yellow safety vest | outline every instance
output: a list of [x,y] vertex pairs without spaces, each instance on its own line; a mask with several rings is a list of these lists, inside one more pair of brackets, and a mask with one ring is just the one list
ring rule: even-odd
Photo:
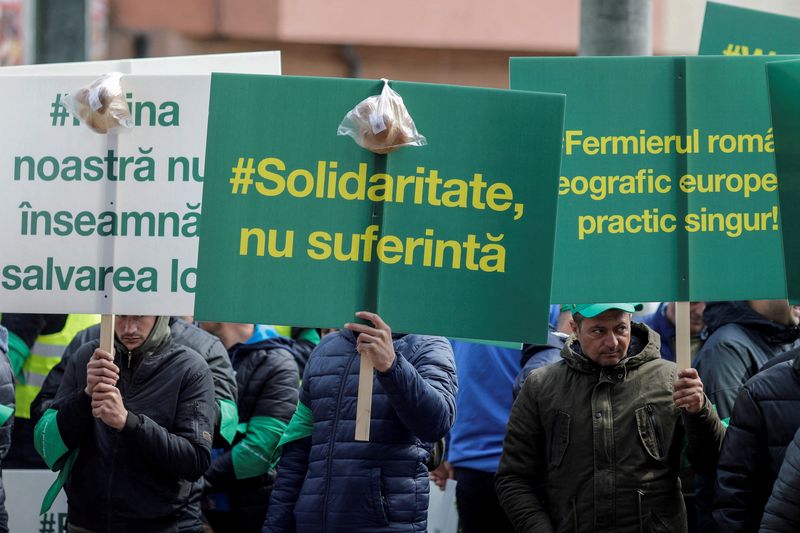
[[59,363],[66,348],[78,332],[100,322],[101,315],[69,314],[64,327],[60,332],[44,335],[40,335],[36,340],[31,350],[30,356],[26,359],[22,367],[23,382],[17,381],[16,386],[16,409],[15,416],[30,419],[30,408],[33,401],[38,394],[50,370]]
[[292,338],[291,329],[292,331],[292,326],[281,326],[275,325],[273,326],[272,326],[275,330],[277,334],[283,337],[291,339]]

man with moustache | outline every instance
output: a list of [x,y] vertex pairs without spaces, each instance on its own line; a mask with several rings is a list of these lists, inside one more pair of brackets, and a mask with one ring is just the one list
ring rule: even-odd
[[696,468],[715,463],[725,431],[703,391],[703,385],[694,369],[677,370],[676,365],[660,358],[658,336],[646,326],[630,321],[637,305],[626,303],[573,305],[572,335],[563,348],[560,362],[537,369],[528,377],[512,410],[496,480],[499,500],[517,531],[553,532],[558,531],[593,532],[687,532],[686,515],[678,477],[684,435],[688,437],[688,457]]

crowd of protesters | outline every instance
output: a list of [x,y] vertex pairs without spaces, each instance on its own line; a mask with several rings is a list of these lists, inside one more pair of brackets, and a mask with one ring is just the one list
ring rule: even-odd
[[[3,468],[51,468],[59,475],[43,499],[45,509],[63,486],[68,498],[68,531],[76,533],[127,532],[426,532],[430,480],[441,488],[454,478],[460,532],[800,532],[800,309],[784,301],[760,300],[735,302],[693,302],[690,307],[691,368],[676,367],[676,304],[666,301],[645,315],[637,303],[553,305],[547,344],[521,346],[488,344],[394,332],[384,317],[361,311],[339,330],[192,321],[192,317],[116,316],[113,351],[100,347],[99,315],[2,314],[0,330],[0,456]],[[368,359],[374,370],[369,441],[355,439],[361,359]],[[0,532],[8,530],[4,491],[0,481]]]

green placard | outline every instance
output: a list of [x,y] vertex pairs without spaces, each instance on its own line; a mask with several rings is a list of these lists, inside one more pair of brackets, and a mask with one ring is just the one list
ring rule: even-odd
[[674,57],[640,58],[515,58],[511,60],[511,88],[566,93],[568,100],[560,185],[552,302],[671,301],[785,298],[786,294],[779,220],[777,187],[764,64],[776,58]]
[[705,55],[753,56],[800,53],[800,19],[722,4],[707,2],[699,53]]
[[[767,72],[773,125],[775,132],[775,155],[776,165],[781,177],[780,199],[782,223],[785,228],[800,228],[800,97],[800,60],[768,63]],[[796,305],[800,299],[800,233],[796,231],[783,231],[783,241],[788,295],[790,302]]]
[[403,97],[419,131],[428,138],[426,147],[407,147],[385,156],[368,152],[335,132],[340,121],[361,99],[380,93],[380,81],[215,74],[212,79],[195,314],[201,319],[240,322],[283,323],[339,328],[359,310],[376,310],[395,331],[511,341],[543,341],[547,323],[564,98],[558,95],[397,82],[390,84]]

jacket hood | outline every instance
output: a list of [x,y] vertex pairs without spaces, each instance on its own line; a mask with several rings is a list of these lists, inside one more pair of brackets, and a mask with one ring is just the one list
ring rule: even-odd
[[529,360],[537,354],[547,350],[553,350],[551,349],[561,350],[569,336],[563,333],[555,331],[551,326],[549,331],[547,344],[524,344],[522,349],[521,366],[524,367]]
[[[626,371],[638,367],[647,362],[660,358],[660,340],[657,333],[644,324],[631,322],[631,340],[626,357],[614,366],[609,368],[618,369]],[[580,372],[594,374],[598,373],[604,368],[583,354],[577,339],[573,334],[567,341],[561,353],[562,357],[571,368]]]
[[262,341],[268,339],[275,338],[280,336],[277,332],[274,327],[268,325],[258,324],[254,324],[254,329],[253,334],[246,344],[254,344]]
[[169,316],[158,316],[154,325],[148,336],[140,346],[130,352],[115,334],[114,342],[117,352],[123,354],[130,354],[131,357],[138,360],[142,357],[149,357],[165,342],[169,339],[170,335]]
[[709,302],[704,313],[704,322],[710,334],[719,328],[727,324],[739,324],[758,333],[770,344],[784,344],[796,340],[800,335],[800,329],[796,326],[789,326],[772,321],[755,311],[744,301],[724,301],[722,302]]

